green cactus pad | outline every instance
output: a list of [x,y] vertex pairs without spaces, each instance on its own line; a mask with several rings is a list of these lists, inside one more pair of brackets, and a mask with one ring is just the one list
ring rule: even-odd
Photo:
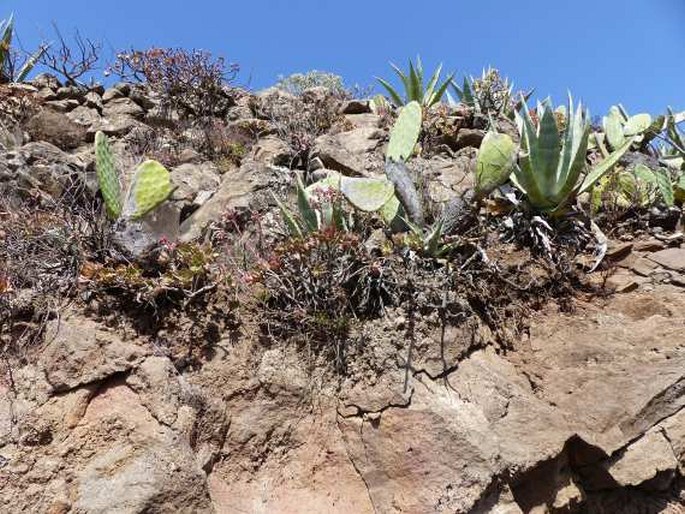
[[624,120],[618,107],[612,106],[610,109],[609,114],[604,119],[604,126],[607,141],[613,150],[614,149],[619,147],[625,142],[625,136],[623,126]]
[[650,115],[646,113],[642,113],[630,117],[625,123],[623,130],[625,136],[632,136],[640,134],[644,132],[649,129],[652,124],[652,119]]
[[396,195],[392,195],[390,198],[378,211],[381,217],[386,224],[386,225],[390,226],[400,213],[401,211],[401,204],[399,200]]
[[118,175],[115,168],[114,159],[107,138],[104,133],[98,131],[95,136],[95,144],[96,172],[100,189],[104,200],[107,213],[111,218],[116,219],[120,216],[122,208],[121,196],[121,192]]
[[479,194],[486,195],[506,181],[513,171],[516,160],[516,147],[514,142],[510,136],[490,131],[485,136],[479,150],[476,168],[476,190]]
[[387,180],[382,179],[342,177],[340,181],[340,189],[342,193],[353,206],[361,211],[370,212],[378,211],[394,194],[394,187],[392,183]]
[[422,110],[420,105],[417,101],[412,101],[403,107],[390,133],[390,139],[385,159],[401,162],[408,160],[411,156],[417,143],[421,128],[422,122]]
[[153,210],[169,198],[174,189],[171,184],[170,175],[167,169],[157,161],[151,160],[147,160],[140,165],[137,169],[131,189],[132,198],[135,203],[134,211],[132,215],[133,219],[141,218]]

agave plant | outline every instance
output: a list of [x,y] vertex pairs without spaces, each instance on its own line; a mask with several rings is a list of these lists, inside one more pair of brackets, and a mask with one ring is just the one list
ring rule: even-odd
[[420,59],[418,56],[415,65],[409,59],[409,70],[407,74],[397,66],[391,63],[391,66],[400,79],[404,88],[404,96],[402,96],[398,90],[387,81],[381,78],[376,78],[388,93],[393,103],[398,106],[402,106],[414,101],[418,102],[423,108],[428,108],[440,101],[452,81],[454,74],[450,74],[443,82],[439,82],[442,69],[442,65],[439,65],[429,80],[428,83],[424,84],[424,70]]
[[308,234],[329,228],[334,228],[347,231],[349,226],[344,218],[335,185],[335,180],[325,179],[306,189],[299,174],[296,181],[297,200],[298,214],[294,214],[274,195],[272,195],[281,212],[283,219],[288,230],[293,237],[301,238]]
[[[478,113],[495,118],[502,115],[514,120],[515,113],[522,107],[524,101],[528,100],[533,93],[533,90],[526,92],[521,100],[514,101],[513,91],[514,87],[508,78],[502,78],[497,69],[490,67],[483,71],[480,78],[471,77],[465,77],[461,86],[453,82],[452,88],[459,101],[471,108]],[[457,104],[447,92],[448,100],[452,105]]]
[[14,20],[12,14],[8,19],[0,21],[0,82],[20,82],[24,80],[36,65],[39,60],[48,49],[48,45],[43,45],[26,59],[18,70],[13,69],[15,64],[13,57],[12,42],[14,34]]
[[587,191],[613,167],[634,142],[632,136],[605,159],[591,169],[587,169],[586,158],[590,129],[588,114],[580,103],[576,110],[569,94],[566,125],[563,131],[558,128],[554,110],[550,101],[538,104],[536,116],[539,121],[535,123],[527,105],[522,114],[516,113],[517,124],[521,135],[521,151],[518,164],[514,169],[513,180],[516,186],[526,195],[529,202],[536,209],[552,213],[560,213],[576,195]]

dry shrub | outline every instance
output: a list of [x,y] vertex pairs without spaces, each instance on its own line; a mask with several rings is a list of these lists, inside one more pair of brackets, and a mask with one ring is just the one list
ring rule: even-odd
[[72,43],[67,41],[55,23],[52,23],[57,42],[47,46],[38,63],[58,74],[64,79],[66,84],[79,87],[85,87],[82,77],[91,73],[97,67],[102,49],[102,43],[82,36],[78,30],[74,31]]
[[216,163],[220,169],[229,168],[239,163],[257,141],[260,133],[249,126],[241,126],[240,122],[229,123],[219,118],[206,118],[201,120],[182,120],[169,127],[144,127],[136,128],[127,135],[125,140],[130,153],[137,156],[154,159],[171,168],[192,159],[189,155],[197,154]]
[[43,100],[31,90],[27,89],[20,84],[0,84],[0,123],[5,126],[21,124],[40,111]]
[[2,351],[17,350],[38,339],[46,318],[57,315],[60,305],[74,296],[81,264],[88,255],[92,258],[105,252],[108,245],[108,229],[95,202],[87,203],[75,193],[71,194],[67,192],[60,201],[49,200],[42,196],[30,197],[22,202],[4,195],[0,200],[0,301],[3,312],[0,321],[0,343]]
[[108,68],[107,74],[115,74],[127,81],[144,82],[159,96],[163,106],[194,118],[203,118],[208,116],[223,115],[234,102],[230,83],[235,77],[239,69],[237,64],[227,65],[222,57],[215,58],[208,52],[194,49],[188,50],[177,48],[158,48],[154,47],[146,50],[135,50],[119,53],[114,64]]
[[295,336],[333,358],[339,371],[344,368],[344,345],[350,328],[354,320],[378,316],[383,312],[385,306],[392,303],[394,292],[393,282],[385,265],[385,259],[371,255],[357,234],[333,230],[326,230],[314,233],[303,239],[290,239],[277,246],[269,258],[261,263],[252,277],[253,282],[260,284],[262,291],[262,329],[270,336],[291,338]]

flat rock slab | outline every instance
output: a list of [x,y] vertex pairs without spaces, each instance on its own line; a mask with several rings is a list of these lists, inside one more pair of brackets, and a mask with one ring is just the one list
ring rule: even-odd
[[653,253],[648,256],[649,259],[668,269],[676,271],[685,271],[685,248],[669,248]]

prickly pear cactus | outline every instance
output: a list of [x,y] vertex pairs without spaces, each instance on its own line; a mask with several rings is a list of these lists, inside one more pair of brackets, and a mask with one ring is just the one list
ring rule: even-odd
[[129,203],[132,211],[131,218],[138,219],[144,216],[156,208],[169,198],[174,189],[172,186],[169,172],[165,167],[158,162],[153,160],[147,160],[140,165],[136,171],[129,193]]
[[651,130],[656,133],[661,130],[660,124],[664,123],[657,119],[654,128],[652,117],[646,113],[642,113],[631,116],[628,115],[620,105],[611,107],[608,114],[603,120],[604,129],[606,134],[606,139],[613,151],[623,145],[628,138],[635,137],[635,142],[640,143],[645,136],[645,133]]
[[511,137],[507,135],[489,131],[484,138],[479,149],[476,167],[476,191],[479,195],[484,196],[488,194],[507,180],[512,173],[516,159],[516,147]]
[[386,159],[398,162],[403,162],[408,160],[411,156],[418,140],[422,122],[422,110],[420,105],[417,101],[412,101],[403,107],[390,133],[390,140],[386,154]]
[[641,134],[649,129],[652,124],[652,118],[649,114],[645,113],[641,113],[632,116],[627,119],[623,128],[625,137],[629,137]]
[[397,196],[393,194],[389,199],[378,211],[381,217],[388,226],[391,226],[396,219],[400,216],[402,212],[401,205],[400,201]]
[[369,212],[374,212],[379,210],[394,195],[394,187],[392,183],[387,180],[367,178],[358,178],[342,177],[340,183],[340,188],[341,192],[354,207],[362,211]]
[[114,160],[107,138],[104,133],[98,131],[95,136],[96,172],[100,188],[105,204],[107,213],[111,218],[116,219],[120,216],[122,208],[121,196],[121,192],[118,175],[115,167]]

